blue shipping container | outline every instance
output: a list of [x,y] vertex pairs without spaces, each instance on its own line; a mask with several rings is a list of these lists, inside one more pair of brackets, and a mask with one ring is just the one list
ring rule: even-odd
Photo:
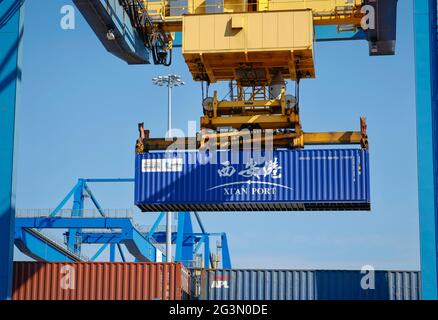
[[191,270],[199,279],[201,284],[200,295],[201,300],[419,300],[421,296],[421,277],[419,271],[387,271],[333,270],[282,270],[244,269],[224,270],[219,269],[215,270]]
[[143,211],[267,211],[320,210],[370,210],[369,173],[368,151],[355,149],[327,149],[323,150],[276,150],[270,153],[257,154],[253,151],[223,151],[204,153],[197,151],[175,152],[153,152],[136,155],[135,190],[135,204]]

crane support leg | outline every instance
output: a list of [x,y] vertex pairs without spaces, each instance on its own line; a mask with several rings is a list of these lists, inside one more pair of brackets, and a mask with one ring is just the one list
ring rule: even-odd
[[223,269],[231,269],[231,260],[228,245],[227,235],[224,232],[221,236],[222,252],[222,265]]
[[208,235],[206,236],[204,236],[204,262],[203,266],[205,269],[209,269],[210,267],[210,240]]
[[418,173],[418,183],[420,238],[420,248],[422,288],[422,298],[427,300],[438,299],[438,275],[437,258],[438,243],[437,239],[438,219],[437,189],[438,183],[438,169],[437,165],[438,147],[437,121],[438,117],[437,102],[437,70],[438,66],[437,55],[437,1],[427,0],[415,0],[414,5],[414,20],[416,71],[416,97],[417,131]]
[[16,129],[15,131],[16,115],[18,104],[19,90],[21,78],[21,52],[23,36],[23,1],[13,0],[6,0],[1,2],[0,9],[0,300],[11,299],[12,288],[14,235],[15,209],[15,179],[14,174],[16,170],[14,161],[15,141]]
[[192,220],[191,222],[190,212],[178,212],[178,231],[176,237],[176,243],[175,262],[182,262],[184,265],[189,267],[192,266],[193,260],[193,254],[194,242],[193,237],[186,237],[193,233]]
[[[84,199],[85,179],[79,179],[76,190],[75,190],[73,203],[72,216],[79,217],[83,216],[84,203]],[[81,232],[81,229],[76,228],[72,228],[68,230],[68,243],[67,243],[69,250],[77,254],[81,253],[80,252],[80,242],[78,242],[79,237]]]

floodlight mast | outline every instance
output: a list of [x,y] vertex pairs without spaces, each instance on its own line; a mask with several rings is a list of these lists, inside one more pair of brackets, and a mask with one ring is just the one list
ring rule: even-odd
[[[167,136],[168,138],[172,137],[172,88],[181,86],[185,85],[180,76],[170,74],[166,76],[159,76],[152,79],[153,85],[163,86],[167,86],[168,90],[168,125]],[[166,262],[172,262],[172,212],[167,212],[166,217]]]

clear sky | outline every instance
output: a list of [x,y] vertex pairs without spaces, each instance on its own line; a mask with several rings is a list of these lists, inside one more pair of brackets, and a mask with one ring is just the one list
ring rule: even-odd
[[[389,57],[368,57],[368,44],[364,41],[317,43],[315,47],[317,78],[302,82],[301,101],[302,122],[305,131],[327,131],[356,130],[359,126],[359,116],[367,116],[370,146],[372,212],[272,213],[201,213],[204,224],[210,232],[227,231],[233,267],[252,268],[316,268],[357,269],[364,265],[372,265],[377,269],[419,269],[418,212],[417,203],[415,101],[412,1],[399,1],[397,54]],[[187,85],[174,91],[174,127],[186,129],[188,120],[199,120],[201,113],[201,85],[192,81],[179,49],[175,52],[173,65],[169,68],[151,65],[130,66],[107,53],[78,11],[76,17],[76,29],[67,31],[60,28],[60,8],[71,0],[26,0],[22,102],[18,117],[19,122],[17,208],[54,208],[73,186],[78,178],[134,177],[134,146],[137,135],[137,123],[143,121],[155,137],[164,136],[166,127],[166,91],[152,85],[151,78],[161,74],[178,73],[186,80]],[[133,186],[122,184],[91,186],[104,208],[133,208]],[[136,212],[136,223],[151,225],[158,214]],[[22,259],[24,255],[17,253],[16,259]]]

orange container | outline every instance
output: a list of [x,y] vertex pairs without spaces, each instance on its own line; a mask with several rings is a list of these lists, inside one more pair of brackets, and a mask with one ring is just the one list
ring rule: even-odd
[[34,262],[14,262],[13,300],[178,300],[189,299],[192,283],[189,271],[181,263],[148,263],[138,262],[118,263],[96,262],[62,263]]

